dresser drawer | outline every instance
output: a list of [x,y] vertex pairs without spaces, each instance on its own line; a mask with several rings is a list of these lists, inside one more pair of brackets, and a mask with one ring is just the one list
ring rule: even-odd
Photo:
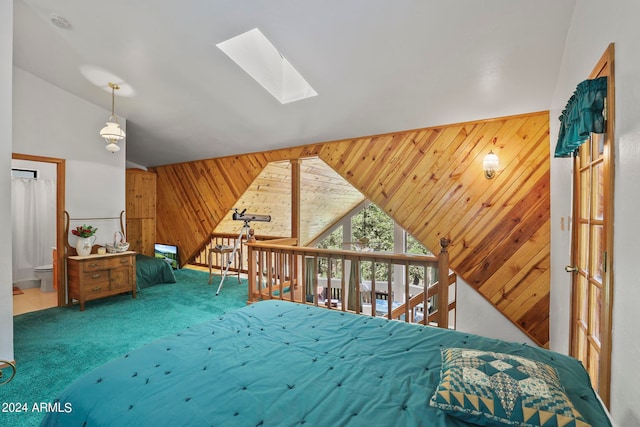
[[106,282],[108,285],[110,274],[110,270],[94,270],[96,271],[86,272],[81,274],[81,282],[83,287],[87,287],[97,283]]
[[106,259],[96,259],[88,260],[81,263],[82,271],[85,272],[90,272],[98,270],[104,270],[109,268],[108,263],[112,260]]
[[119,257],[110,258],[106,260],[108,268],[128,267],[132,265],[132,257],[130,256],[117,256]]
[[84,296],[88,298],[95,295],[108,294],[110,290],[109,285],[109,280],[91,283],[83,283],[82,287]]
[[109,282],[110,278],[109,274],[109,270],[102,270],[89,273],[82,273],[82,278],[81,282],[82,289],[82,293],[87,297],[94,295],[108,293],[109,291]]
[[92,259],[82,263],[84,273],[98,270],[110,269],[124,266],[132,266],[132,256],[118,256],[116,257],[100,258]]

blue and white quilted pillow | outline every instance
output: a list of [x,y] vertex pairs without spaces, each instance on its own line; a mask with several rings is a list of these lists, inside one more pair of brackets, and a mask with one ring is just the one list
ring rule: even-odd
[[442,349],[442,363],[440,381],[436,391],[430,400],[430,405],[441,409],[451,415],[469,422],[485,426],[502,425],[532,427],[586,427],[590,426],[572,405],[559,381],[556,370],[547,364],[521,357],[507,354],[459,348]]

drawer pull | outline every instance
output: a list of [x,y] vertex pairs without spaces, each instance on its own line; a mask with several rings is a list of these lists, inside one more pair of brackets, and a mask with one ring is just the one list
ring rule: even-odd
[[87,265],[89,266],[87,267],[94,268],[98,266],[98,264],[96,263],[91,263]]
[[92,276],[93,279],[97,279],[101,277],[101,274],[98,273],[93,275]]
[[102,288],[99,286],[94,287],[92,290],[95,291],[100,291]]
[[129,262],[129,260],[127,259],[121,259],[120,262],[122,264],[128,264]]

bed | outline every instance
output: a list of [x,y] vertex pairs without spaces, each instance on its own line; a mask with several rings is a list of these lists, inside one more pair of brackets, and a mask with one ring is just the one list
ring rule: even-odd
[[161,259],[147,256],[142,254],[136,254],[136,281],[138,289],[139,290],[161,283],[175,283],[176,281],[175,276],[171,267],[168,263]]
[[[302,304],[271,300],[256,303],[157,341],[97,368],[74,382],[58,398],[61,407],[71,407],[71,411],[46,414],[42,426],[110,426],[133,425],[212,426],[290,426],[304,424],[314,426],[361,425],[400,426],[463,426],[497,422],[505,407],[510,406],[510,417],[524,416],[530,424],[522,425],[611,426],[610,422],[590,384],[585,370],[579,362],[566,356],[522,344],[510,343],[449,330],[359,315]],[[485,364],[498,373],[497,383],[504,383],[491,403],[483,380],[470,375],[472,381],[461,391],[446,389],[467,378],[465,370],[482,371]],[[510,388],[506,379],[522,375],[528,372],[529,378],[516,378],[528,392],[520,399],[503,391]],[[517,367],[518,374],[502,375],[510,364]],[[556,376],[562,386],[557,391],[551,383]],[[542,370],[540,375],[532,373],[538,364]],[[564,391],[569,403],[559,401]],[[465,354],[471,359],[465,360],[455,358]],[[543,379],[551,382],[546,387],[541,384]]]

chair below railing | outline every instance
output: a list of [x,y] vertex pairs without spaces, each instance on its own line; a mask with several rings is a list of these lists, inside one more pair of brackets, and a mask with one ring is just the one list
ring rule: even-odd
[[[411,322],[427,324],[448,328],[455,324],[455,293],[456,275],[449,272],[447,247],[449,243],[447,239],[441,239],[442,250],[438,256],[333,250],[296,246],[296,239],[276,239],[268,242],[249,243],[247,247],[248,275],[248,303],[266,299],[279,299],[374,316],[379,316]],[[409,274],[410,270],[422,270],[423,286],[419,288],[413,285]],[[397,271],[401,271],[402,279],[398,279]],[[363,271],[368,275],[363,281]]]

